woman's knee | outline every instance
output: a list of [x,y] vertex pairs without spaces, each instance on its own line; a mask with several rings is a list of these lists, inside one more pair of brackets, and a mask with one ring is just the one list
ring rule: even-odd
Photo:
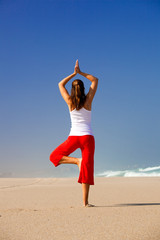
[[51,163],[52,161],[53,163],[56,158],[58,154],[56,150],[54,150],[50,155],[49,160],[50,158]]

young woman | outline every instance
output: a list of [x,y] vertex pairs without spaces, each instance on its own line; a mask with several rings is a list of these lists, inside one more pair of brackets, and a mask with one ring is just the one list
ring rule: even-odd
[[[77,61],[74,69],[74,73],[65,78],[59,82],[59,89],[62,96],[66,102],[69,108],[71,120],[71,128],[70,133],[68,139],[53,151],[50,156],[50,160],[56,167],[61,164],[74,164],[78,165],[80,172],[78,182],[82,184],[83,200],[83,206],[90,207],[95,206],[88,203],[89,189],[90,185],[94,185],[94,157],[95,143],[93,133],[91,127],[91,112],[92,102],[97,89],[98,82],[97,78],[89,74],[80,71],[78,60]],[[69,80],[70,80],[77,75],[75,74],[79,74],[87,78],[91,83],[89,91],[87,95],[85,95],[85,90],[84,85],[82,81],[78,79],[74,80],[72,83],[71,95],[70,96],[65,86]],[[69,155],[78,148],[80,148],[82,153],[82,158],[69,157]]]

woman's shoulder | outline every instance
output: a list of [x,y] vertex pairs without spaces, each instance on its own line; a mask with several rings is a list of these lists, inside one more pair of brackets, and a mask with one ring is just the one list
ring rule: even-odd
[[72,111],[74,108],[71,100],[70,98],[67,104],[69,109],[69,111]]

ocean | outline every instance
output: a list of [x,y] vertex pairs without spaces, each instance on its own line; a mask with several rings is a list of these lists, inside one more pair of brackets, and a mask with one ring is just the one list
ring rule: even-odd
[[101,173],[97,173],[96,176],[99,177],[160,177],[160,166],[157,166],[153,167],[141,168],[126,170],[120,171],[116,171],[108,170]]

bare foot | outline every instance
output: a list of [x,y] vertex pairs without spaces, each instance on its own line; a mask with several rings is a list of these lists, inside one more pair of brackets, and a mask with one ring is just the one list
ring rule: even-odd
[[87,203],[89,204],[84,205],[84,207],[94,207],[96,206],[91,204]]
[[82,158],[78,158],[78,163],[77,164],[79,168],[79,172],[81,168],[81,166]]

